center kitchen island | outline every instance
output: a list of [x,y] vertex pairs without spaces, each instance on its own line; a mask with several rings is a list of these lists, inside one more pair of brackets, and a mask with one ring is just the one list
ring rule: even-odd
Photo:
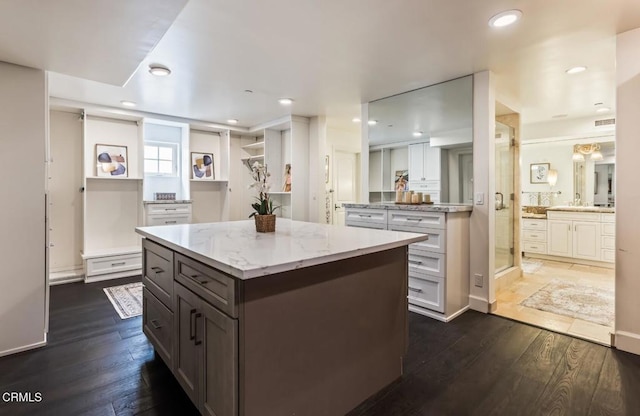
[[275,233],[256,233],[253,220],[202,224],[191,224],[136,228],[143,237],[143,331],[200,412],[209,415],[342,415],[402,375],[402,361],[407,345],[407,297],[408,245],[429,238],[423,234],[351,228],[278,219]]

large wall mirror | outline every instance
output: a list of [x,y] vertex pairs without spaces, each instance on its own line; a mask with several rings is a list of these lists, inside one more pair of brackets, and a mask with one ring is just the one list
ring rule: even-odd
[[472,122],[473,88],[472,75],[461,78],[396,95],[369,103],[369,202],[394,202],[396,190],[411,190],[428,194],[433,202],[444,203],[471,204],[473,191]]
[[553,181],[544,180],[540,181],[532,180],[530,174],[522,174],[523,205],[558,206],[590,206],[615,207],[615,137],[612,135],[599,137],[557,140],[543,140],[532,142],[523,142],[521,149],[522,172],[537,166],[544,166],[555,172]]

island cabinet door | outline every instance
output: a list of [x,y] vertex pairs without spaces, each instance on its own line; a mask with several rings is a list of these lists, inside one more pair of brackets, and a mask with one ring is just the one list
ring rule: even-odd
[[203,350],[197,342],[202,340],[198,333],[198,321],[202,319],[202,313],[198,309],[201,300],[192,292],[177,283],[174,283],[174,367],[173,372],[176,378],[194,404],[198,406],[200,387],[200,369],[198,363],[201,361],[199,355]]
[[216,416],[229,416],[238,414],[238,325],[238,321],[230,318],[204,301],[200,304],[203,315],[203,346],[204,352],[203,356],[204,362],[200,366],[203,370],[201,385],[201,400],[199,404],[200,412],[205,415]]

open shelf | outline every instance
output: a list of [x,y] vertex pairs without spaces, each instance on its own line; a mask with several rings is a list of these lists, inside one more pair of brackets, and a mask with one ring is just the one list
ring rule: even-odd
[[265,142],[263,141],[259,142],[241,146],[242,149],[257,149],[264,148]]
[[269,195],[289,195],[291,194],[290,190],[289,192],[268,192]]

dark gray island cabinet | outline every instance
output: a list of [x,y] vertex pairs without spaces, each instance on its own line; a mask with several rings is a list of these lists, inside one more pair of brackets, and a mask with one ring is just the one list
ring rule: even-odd
[[402,375],[402,361],[407,345],[407,244],[426,239],[424,235],[391,231],[359,230],[278,219],[277,233],[257,234],[250,221],[137,228],[143,239],[143,331],[200,412],[207,415],[342,415]]

